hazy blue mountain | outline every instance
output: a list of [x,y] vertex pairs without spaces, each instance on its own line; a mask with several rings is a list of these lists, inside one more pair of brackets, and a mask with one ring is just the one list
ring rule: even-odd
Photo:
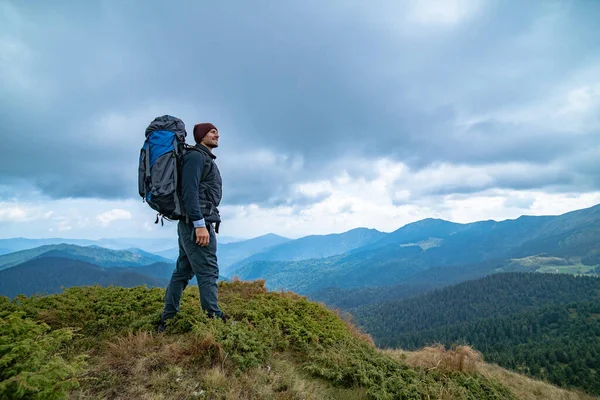
[[96,246],[88,246],[86,247],[64,244],[58,245],[47,245],[28,250],[24,250],[0,256],[0,269],[6,269],[43,255],[47,253],[52,256],[56,256],[84,261],[100,266],[105,267],[142,266],[158,262],[165,262],[170,263],[170,261],[162,257],[137,249],[133,251],[129,250],[112,250]]
[[173,246],[173,243],[177,243],[177,238],[175,237],[153,238],[129,238],[101,239],[93,241],[93,245],[115,250],[124,250],[134,248],[149,252],[160,251]]
[[250,256],[240,261],[227,270],[230,275],[237,273],[237,269],[241,268],[245,265],[258,261],[294,261],[321,258],[343,254],[349,251],[378,241],[388,234],[374,229],[358,228],[349,231],[337,234],[321,235],[312,235],[289,241],[270,248],[267,250]]
[[12,298],[20,293],[29,296],[35,294],[48,294],[61,292],[63,287],[67,287],[98,284],[105,287],[110,285],[128,287],[143,285],[162,287],[166,287],[168,280],[142,274],[142,269],[124,268],[105,268],[83,261],[74,259],[57,257],[39,257],[13,267],[0,271],[0,295]]
[[175,261],[178,257],[179,253],[179,249],[178,247],[174,247],[164,250],[155,252],[153,253],[157,255],[173,261]]
[[221,274],[227,276],[231,265],[252,255],[273,247],[292,240],[272,233],[270,234],[264,235],[251,239],[233,243],[224,243],[219,242],[217,248],[217,253],[219,264]]
[[0,239],[0,248],[6,249],[8,253],[31,249],[41,246],[63,244],[70,244],[82,246],[88,246],[96,244],[93,240],[79,239],[46,238],[42,239],[14,238],[10,238],[8,239]]
[[[424,245],[425,247],[437,245],[444,239],[449,237],[454,234],[469,228],[469,224],[463,224],[455,223],[439,219],[429,218],[408,224],[392,232],[385,235],[378,240],[360,247],[353,249],[352,253],[356,253],[393,245],[417,246]],[[486,224],[489,222],[482,222],[476,224]]]
[[[172,237],[166,238],[126,238],[116,239],[122,247],[114,247],[118,249],[136,248],[153,253],[168,251],[178,247],[178,239],[176,235]],[[219,244],[232,243],[244,240],[243,239],[227,236],[222,236],[218,235]],[[103,239],[94,244],[104,247],[111,245],[111,239]]]
[[[0,255],[18,251],[31,249],[46,245],[69,244],[81,246],[89,246],[94,245],[114,250],[122,250],[130,248],[137,248],[149,252],[155,253],[170,249],[177,245],[177,237],[176,236],[165,238],[106,238],[97,240],[58,238],[32,239],[24,238],[18,238],[0,239]],[[219,243],[231,243],[244,240],[243,239],[227,236],[219,236]]]
[[[149,265],[117,267],[113,266],[103,267],[81,260],[73,258],[71,254],[58,250],[51,250],[25,262],[0,271],[0,277],[3,281],[4,286],[0,285],[6,293],[13,295],[19,290],[25,290],[18,293],[34,293],[30,290],[51,293],[56,293],[62,282],[69,286],[89,285],[93,284],[123,286],[134,286],[138,284],[147,284],[153,286],[166,287],[176,265],[170,262],[157,262]],[[196,285],[196,278],[194,277],[190,280],[189,285]],[[227,280],[224,276],[219,275],[218,281]],[[75,279],[71,274],[81,275]],[[28,283],[24,281],[29,279],[33,282]],[[47,283],[42,277],[48,277]]]
[[236,237],[228,236],[223,236],[219,234],[218,237],[218,241],[219,243],[226,244],[240,242],[248,240],[252,240],[251,239],[245,238]]
[[427,276],[439,286],[504,270],[510,263],[533,256],[538,263],[538,270],[545,267],[539,263],[548,257],[569,257],[568,262],[587,263],[590,270],[594,269],[600,248],[600,205],[590,208],[555,216],[530,217],[524,216],[517,219],[498,222],[485,221],[468,224],[456,224],[445,221],[429,219],[410,224],[390,234],[377,242],[339,256],[299,261],[275,261],[247,260],[234,272],[242,279],[266,278],[268,287],[293,290],[303,293],[309,293],[333,286],[344,288],[393,285],[417,280],[423,283],[422,275]]
[[175,263],[160,262],[149,264],[149,265],[134,267],[124,267],[120,269],[132,271],[148,276],[162,279],[166,281],[167,283],[171,276],[175,267]]
[[[223,242],[221,237],[218,237],[217,254],[222,275],[228,270],[229,266],[254,254],[262,251],[276,245],[289,241],[290,239],[273,234],[268,234],[256,238],[229,243]],[[171,260],[176,260],[179,254],[179,247],[173,247],[169,249],[154,253]]]
[[295,261],[250,261],[234,271],[240,279],[252,279],[265,278],[267,286],[274,289],[281,288],[307,294],[327,287],[334,286],[348,288],[370,286],[379,286],[396,283],[400,280],[427,268],[427,258],[423,257],[424,251],[417,247],[407,247],[389,246],[383,248],[351,255],[346,254],[319,259],[315,259]]
[[55,238],[36,239],[20,238],[12,238],[10,239],[0,239],[0,248],[4,248],[13,252],[31,249],[42,246],[50,245],[67,244],[82,246],[93,246],[93,245],[115,250],[120,250],[130,248],[139,248],[143,250],[162,250],[172,246],[173,242],[177,238],[121,238],[93,240],[83,239]]
[[[138,267],[133,267],[119,268],[123,270],[127,270],[143,274],[149,276],[165,280],[165,288],[168,283],[170,279],[175,268],[175,263],[168,263],[160,262],[154,264]],[[190,280],[188,285],[195,285],[198,283],[195,276]],[[220,274],[217,281],[228,280],[226,277]]]

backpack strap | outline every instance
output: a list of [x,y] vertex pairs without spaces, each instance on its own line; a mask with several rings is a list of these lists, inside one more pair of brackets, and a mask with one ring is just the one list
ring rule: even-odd
[[147,139],[145,142],[145,171],[144,194],[144,201],[148,200],[147,199],[149,186],[151,185],[151,179],[150,158],[150,154],[149,143]]
[[[203,172],[201,178],[201,180],[205,180],[210,172],[212,171],[212,163],[213,165],[211,158],[203,154],[204,158],[204,163]],[[186,144],[184,144],[184,149],[187,150],[193,150],[198,152],[203,153],[202,151],[193,146]]]
[[209,157],[205,156],[205,161],[203,169],[203,173],[201,177],[201,180],[206,180],[207,177],[212,170],[213,164],[212,159]]
[[[203,172],[201,176],[201,181],[204,181],[212,170],[213,162],[212,164],[212,159],[204,154],[202,154],[204,158]],[[187,151],[191,150],[203,153],[202,151],[197,148],[186,143],[182,144],[181,158],[183,159],[186,155]],[[187,223],[190,223],[189,217],[186,212],[185,218]],[[217,234],[219,232],[216,230]]]

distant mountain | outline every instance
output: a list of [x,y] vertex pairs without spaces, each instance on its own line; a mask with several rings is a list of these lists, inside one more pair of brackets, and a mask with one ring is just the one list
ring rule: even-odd
[[323,235],[312,235],[289,241],[272,247],[265,251],[252,255],[245,259],[236,263],[228,270],[230,274],[236,273],[236,270],[241,268],[245,265],[258,261],[292,261],[305,260],[328,257],[342,254],[354,249],[362,247],[378,241],[388,234],[374,229],[358,228],[343,233]]
[[227,276],[231,265],[252,255],[266,250],[270,248],[290,241],[290,239],[274,234],[267,234],[251,239],[233,243],[218,243],[217,252],[221,274]]
[[[408,225],[371,244],[352,250],[345,254],[326,258],[297,261],[272,261],[254,260],[255,256],[241,263],[234,273],[242,279],[265,278],[269,287],[309,293],[329,287],[352,288],[372,286],[385,286],[414,280],[425,281],[418,276],[426,275],[441,285],[452,283],[514,268],[515,262],[534,256],[538,263],[538,269],[544,269],[544,257],[559,257],[569,263],[572,271],[585,270],[594,271],[600,250],[600,205],[556,216],[531,217],[527,216],[501,222],[485,221],[468,224],[456,224],[445,221],[428,219]],[[582,270],[579,265],[587,265]]]
[[27,261],[41,256],[47,253],[51,256],[74,259],[88,262],[100,266],[107,267],[143,266],[158,262],[165,262],[170,263],[170,261],[164,258],[138,249],[134,250],[111,250],[97,246],[90,246],[86,247],[64,244],[59,245],[47,245],[32,249],[7,254],[0,256],[0,270],[12,267]]
[[115,250],[121,250],[129,248],[139,248],[146,251],[157,250],[162,250],[170,247],[177,238],[109,238],[96,240],[80,239],[58,238],[31,239],[27,238],[12,238],[10,239],[0,239],[0,247],[12,252],[31,249],[42,246],[64,244],[68,244],[80,246],[98,246]]
[[[90,246],[94,245],[114,250],[122,250],[130,248],[137,248],[149,252],[158,252],[170,249],[177,245],[177,236],[162,238],[106,238],[97,240],[58,238],[50,238],[38,239],[20,238],[0,239],[0,255],[34,248],[47,245],[68,244],[83,246]],[[219,236],[219,243],[231,243],[244,240],[243,239],[227,236]]]
[[[110,239],[101,239],[95,244],[108,248],[113,241],[120,244],[123,247],[114,247],[117,249],[138,248],[148,252],[156,253],[157,252],[166,251],[177,247],[178,241],[177,236],[173,234],[173,237],[163,238],[132,238]],[[231,243],[243,240],[238,238],[227,236],[222,236],[218,236],[219,243]]]
[[233,273],[241,279],[254,279],[265,278],[268,288],[291,290],[304,294],[309,293],[333,286],[344,288],[350,288],[370,286],[380,286],[397,283],[404,278],[423,270],[427,268],[427,260],[422,257],[423,251],[416,247],[400,247],[394,246],[356,254],[347,254],[318,259],[295,261],[254,261],[246,262]]
[[19,294],[24,294],[28,296],[35,294],[49,294],[62,292],[62,287],[68,287],[97,284],[103,286],[110,285],[128,287],[143,285],[162,287],[166,287],[168,281],[164,279],[148,276],[134,269],[128,268],[105,268],[82,261],[68,258],[52,257],[40,257],[28,261],[17,266],[0,271],[0,295],[11,298]]
[[[383,286],[368,286],[345,288],[334,286],[327,287],[306,293],[312,299],[323,302],[332,307],[352,311],[356,308],[385,301],[400,300],[409,298],[424,294],[434,289],[438,289],[469,280],[487,276],[491,274],[503,272],[502,268],[507,264],[507,260],[489,260],[479,263],[451,266],[432,267],[401,280],[397,283]],[[535,272],[530,270],[527,272]]]
[[[217,254],[219,262],[219,266],[222,274],[226,273],[230,265],[234,263],[271,247],[291,240],[274,234],[268,234],[256,238],[237,242],[226,243],[222,242],[220,236],[218,239]],[[175,261],[179,255],[179,247],[175,247],[155,253],[160,256]]]
[[42,246],[64,244],[71,244],[81,246],[90,246],[96,244],[93,240],[79,239],[72,239],[50,238],[39,239],[17,238],[11,238],[9,239],[0,239],[0,248],[7,250],[5,254],[25,250],[31,249]]
[[223,236],[219,234],[218,237],[218,239],[219,243],[226,244],[239,242],[249,240],[251,239],[237,237],[227,236]]
[[164,250],[155,252],[153,253],[157,255],[173,261],[176,261],[178,257],[179,253],[179,249],[178,247],[174,247]]
[[136,267],[126,267],[121,269],[130,271],[142,274],[147,276],[161,279],[168,283],[175,268],[175,263],[159,262],[149,265]]
[[382,237],[381,239],[352,250],[352,254],[393,245],[433,247],[440,244],[444,240],[455,234],[466,230],[470,228],[474,225],[478,227],[494,223],[490,221],[480,222],[473,224],[463,224],[455,223],[439,219],[429,218],[412,223],[410,223]]
[[[217,254],[221,273],[225,275],[228,270],[229,266],[256,253],[263,251],[273,246],[289,241],[290,239],[273,234],[268,234],[252,239],[229,243],[224,243],[221,237],[218,238]],[[179,253],[179,247],[174,247],[163,251],[154,253],[171,260],[177,260]]]

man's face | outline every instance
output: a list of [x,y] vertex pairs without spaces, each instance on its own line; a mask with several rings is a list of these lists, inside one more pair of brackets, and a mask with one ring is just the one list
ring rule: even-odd
[[218,147],[218,143],[219,135],[218,131],[215,129],[211,129],[203,138],[201,142],[201,144],[203,144],[208,147],[212,149]]

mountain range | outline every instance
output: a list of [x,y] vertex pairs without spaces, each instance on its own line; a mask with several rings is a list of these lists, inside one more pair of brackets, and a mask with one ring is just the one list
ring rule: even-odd
[[[46,245],[69,244],[80,246],[97,246],[114,250],[121,250],[133,248],[137,248],[149,252],[163,251],[173,248],[177,243],[177,239],[172,237],[164,238],[107,238],[96,240],[81,239],[61,238],[45,238],[41,239],[17,238],[0,239],[0,255],[18,251],[31,249]],[[242,241],[243,239],[226,236],[219,236],[219,243],[232,243],[238,241]]]
[[[265,279],[268,288],[291,290],[347,308],[352,308],[380,301],[406,298],[440,287],[499,272],[559,272],[575,274],[597,274],[600,262],[600,205],[555,216],[523,216],[517,219],[501,221],[482,221],[464,224],[430,218],[408,224],[390,233],[381,232],[374,229],[360,228],[337,234],[308,236],[293,240],[272,234],[233,243],[218,243],[218,256],[222,275],[229,277],[237,276],[242,279]],[[171,269],[176,257],[175,249],[154,249],[155,253],[133,248],[114,250],[95,245],[85,246],[66,244],[46,245],[30,249],[0,255],[0,270],[10,268],[44,255],[81,261],[101,267],[119,268],[149,266],[153,264],[166,265]],[[24,243],[25,238],[0,241],[0,248]],[[166,273],[160,277],[168,278]]]
[[[50,294],[60,292],[62,287],[83,286],[98,284],[102,286],[111,285],[129,287],[140,285],[166,287],[176,265],[173,261],[138,249],[113,250],[95,246],[80,246],[68,244],[58,244],[56,245],[44,245],[37,248],[19,251],[0,256],[0,296],[14,297],[19,294],[31,295],[36,294]],[[197,281],[194,276],[188,284],[195,285]],[[219,281],[227,279],[220,274]]]
[[112,250],[96,246],[88,246],[84,247],[75,245],[65,244],[59,244],[57,245],[45,245],[32,249],[24,250],[11,253],[0,256],[0,270],[12,267],[37,257],[50,254],[54,256],[88,262],[103,267],[143,266],[158,262],[162,262],[171,263],[171,261],[162,257],[138,249],[120,250]]
[[101,286],[115,285],[113,286],[131,287],[142,285],[161,287],[166,287],[169,280],[149,274],[145,267],[133,268],[106,268],[83,261],[61,257],[57,254],[31,259],[15,267],[0,271],[0,295],[11,298],[21,294],[28,296],[35,295],[59,293],[62,289],[77,286],[88,286],[97,284]]
[[[223,243],[220,236],[218,239],[217,254],[219,262],[219,266],[222,274],[226,274],[227,269],[233,264],[239,261],[251,256],[256,253],[259,253],[267,249],[292,240],[290,239],[273,234],[268,234],[254,238],[237,242]],[[179,254],[179,247],[173,247],[156,253],[156,254],[172,260],[176,260]]]
[[466,224],[461,224],[435,219],[428,219],[409,224],[371,243],[350,250],[343,254],[323,258],[294,261],[273,260],[271,250],[251,257],[236,264],[230,275],[234,274],[243,279],[264,278],[270,288],[281,288],[307,294],[319,291],[328,287],[353,288],[412,283],[436,282],[441,285],[454,283],[498,272],[511,271],[528,271],[553,272],[559,263],[563,272],[593,273],[600,262],[600,204],[593,207],[556,216],[525,216],[512,220],[500,221],[484,221]]

